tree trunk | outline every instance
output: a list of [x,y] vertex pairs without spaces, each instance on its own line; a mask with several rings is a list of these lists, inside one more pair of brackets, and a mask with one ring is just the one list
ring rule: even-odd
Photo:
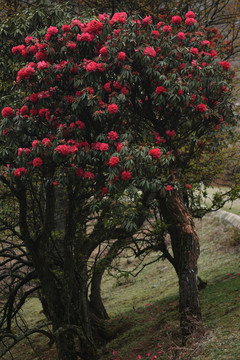
[[179,280],[179,301],[180,321],[183,343],[185,343],[188,337],[200,331],[202,332],[201,317],[201,312],[199,300],[197,281],[197,262],[200,251],[199,248],[199,241],[198,236],[195,230],[195,226],[191,215],[188,209],[178,195],[174,195],[167,199],[159,198],[160,210],[164,219],[168,225],[168,229],[171,239],[175,267]]
[[105,269],[105,267],[103,267],[97,271],[94,272],[92,279],[91,285],[90,304],[90,308],[94,315],[101,319],[109,319],[109,317],[102,301],[101,292],[101,285],[102,277],[104,273]]

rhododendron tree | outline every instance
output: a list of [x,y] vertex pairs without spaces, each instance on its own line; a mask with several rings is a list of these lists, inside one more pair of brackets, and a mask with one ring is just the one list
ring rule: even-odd
[[[97,358],[91,326],[94,322],[88,304],[88,260],[92,252],[105,238],[97,235],[100,230],[109,229],[104,236],[119,236],[119,226],[105,227],[108,212],[104,198],[113,197],[121,210],[121,194],[126,193],[146,206],[146,195],[150,193],[156,197],[161,215],[167,224],[172,243],[173,257],[169,255],[179,278],[181,329],[185,338],[200,326],[201,316],[197,286],[197,260],[199,253],[199,245],[191,214],[183,200],[183,193],[190,190],[191,183],[183,175],[184,171],[197,162],[204,151],[215,151],[224,144],[221,132],[230,129],[234,121],[230,97],[232,76],[230,64],[221,62],[216,58],[215,44],[219,39],[214,31],[207,30],[198,24],[195,14],[190,11],[183,17],[175,14],[154,25],[150,18],[130,17],[124,12],[115,13],[112,17],[104,15],[87,23],[75,19],[62,27],[50,26],[42,39],[29,38],[22,44],[14,46],[13,53],[27,60],[25,66],[18,71],[16,82],[27,91],[19,110],[7,107],[2,110],[1,135],[5,148],[1,164],[6,166],[6,181],[19,203],[20,231],[31,257],[42,286],[42,292],[47,304],[47,314],[53,325],[54,336],[61,360],[76,360],[78,353],[83,360]],[[56,232],[55,215],[59,192],[66,196],[66,210],[63,214],[61,237]],[[132,233],[142,224],[142,216],[120,222],[123,234]],[[88,223],[93,220],[92,236],[88,236]],[[75,347],[74,334],[79,340]]]

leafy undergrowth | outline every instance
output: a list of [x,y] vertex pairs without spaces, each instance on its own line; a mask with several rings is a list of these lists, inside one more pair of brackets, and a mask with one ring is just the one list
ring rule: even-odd
[[[240,347],[239,328],[240,320],[239,297],[240,281],[239,256],[239,246],[231,247],[232,229],[222,225],[212,218],[212,216],[196,223],[201,244],[201,254],[199,260],[199,274],[203,280],[207,281],[207,287],[199,292],[205,329],[205,335],[197,336],[184,347],[181,345],[178,314],[177,278],[171,266],[167,261],[154,263],[144,268],[137,278],[130,277],[117,279],[106,275],[103,282],[103,298],[108,312],[112,319],[108,322],[110,327],[117,327],[119,330],[114,339],[102,351],[101,360],[131,360],[140,359],[144,360],[163,359],[169,359],[176,360],[180,359],[213,360],[236,360],[240,358]],[[54,346],[50,349],[47,343],[47,339],[37,334],[31,341],[33,348],[26,342],[22,342],[13,352],[13,360],[56,360],[56,352]],[[42,319],[41,307],[35,298],[26,303],[23,314],[26,322],[31,324]],[[127,259],[123,265],[129,270],[134,264],[134,259]],[[5,360],[11,359],[10,354],[2,359]],[[153,260],[156,255],[152,254],[148,260]]]

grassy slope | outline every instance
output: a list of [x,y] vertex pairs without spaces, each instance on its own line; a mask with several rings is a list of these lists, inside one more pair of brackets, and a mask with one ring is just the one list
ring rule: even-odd
[[[151,359],[154,354],[159,359],[222,359],[240,359],[240,339],[238,334],[240,319],[239,301],[240,297],[240,287],[239,248],[230,248],[228,244],[232,234],[232,229],[224,227],[210,217],[203,220],[197,224],[201,245],[201,254],[199,260],[199,275],[208,282],[208,286],[200,292],[200,297],[204,324],[207,331],[204,337],[186,348],[182,348],[179,335],[178,313],[177,280],[174,272],[167,262],[161,262],[144,269],[143,273],[135,280],[134,284],[129,283],[118,287],[107,297],[114,285],[110,279],[105,279],[105,288],[103,293],[106,297],[106,303],[110,314],[121,319],[129,329],[108,345],[109,351],[117,349],[117,353],[111,356],[104,354],[101,360],[135,360],[139,354],[143,359]],[[146,355],[150,353],[150,358]]]
[[[112,319],[110,325],[119,327],[118,336],[108,344],[107,349],[102,351],[101,360],[134,360],[141,357],[142,360],[152,359],[154,355],[159,359],[179,359],[216,360],[220,359],[231,360],[240,359],[239,325],[240,321],[239,300],[240,276],[238,247],[229,247],[229,240],[232,236],[232,230],[220,224],[212,218],[208,217],[197,224],[198,231],[201,243],[201,253],[199,261],[199,275],[208,282],[208,286],[200,292],[203,317],[206,333],[201,339],[196,338],[194,342],[183,348],[180,342],[178,315],[178,295],[177,278],[171,266],[167,261],[155,263],[145,268],[137,278],[122,279],[120,282],[106,275],[103,284],[103,297],[108,311]],[[17,360],[55,360],[55,349],[48,350],[47,340],[38,335],[32,340],[37,348],[34,352],[27,343],[22,343],[13,353],[13,358]],[[35,298],[25,304],[24,315],[28,322],[38,321],[42,318],[41,309]],[[130,265],[127,261],[123,264],[126,269],[134,265],[134,259]],[[2,360],[8,360],[12,358],[7,356]],[[155,255],[151,255],[152,260]]]
[[[222,210],[233,213],[240,216],[240,199],[238,199],[232,202],[230,201],[225,204],[222,209]],[[224,193],[225,192],[229,190],[231,188],[225,187],[216,186],[212,187],[209,187],[207,190],[208,196],[209,197],[203,201],[207,204],[211,203],[210,202],[208,198],[211,198],[212,197],[214,193],[219,192],[219,191]]]

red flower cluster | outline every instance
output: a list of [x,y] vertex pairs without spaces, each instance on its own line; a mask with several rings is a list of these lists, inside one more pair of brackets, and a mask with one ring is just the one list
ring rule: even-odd
[[33,166],[36,167],[40,167],[43,163],[42,159],[38,157],[34,159],[33,160]]
[[86,67],[86,71],[89,72],[94,72],[98,71],[102,72],[106,69],[105,68],[103,63],[96,63],[95,61],[90,61],[87,65]]
[[170,137],[174,137],[176,135],[175,130],[169,131],[171,130],[167,130],[166,132],[166,136],[167,135]]
[[197,20],[191,17],[187,17],[185,21],[185,25],[193,25],[196,21]]
[[90,21],[87,25],[84,30],[84,32],[91,34],[93,33],[94,34],[100,34],[103,27],[103,26],[102,22],[100,22],[96,20],[91,20],[93,21]]
[[121,175],[121,177],[124,181],[129,180],[132,176],[130,172],[128,171],[126,171],[124,170]]
[[159,94],[166,93],[166,88],[162,86],[158,86],[155,91],[156,94]]
[[23,167],[15,169],[14,173],[15,177],[19,177],[23,174],[24,176],[27,172],[27,169]]
[[94,179],[94,174],[92,172],[88,171],[86,171],[83,175],[83,179],[87,179],[92,180]]
[[102,47],[99,52],[102,56],[106,56],[108,54],[108,50],[107,47]]
[[167,25],[163,26],[163,27],[162,31],[165,32],[171,32],[172,30],[171,26]]
[[108,134],[107,138],[112,140],[116,140],[118,137],[118,133],[114,131],[110,131]]
[[198,104],[196,108],[197,111],[201,113],[206,112],[206,108],[207,109],[205,104],[201,103],[202,104]]
[[159,159],[161,155],[161,152],[159,148],[156,148],[149,150],[148,155],[149,155],[153,158],[155,159]]
[[219,63],[223,68],[225,70],[229,70],[231,66],[230,62],[222,61]]
[[55,152],[56,151],[60,154],[64,155],[65,156],[71,153],[73,153],[77,151],[78,149],[76,145],[72,146],[66,145],[59,145],[55,148]]
[[7,117],[13,116],[14,112],[12,108],[10,107],[5,107],[2,111],[2,115],[4,118]]
[[126,57],[126,54],[125,53],[121,51],[121,52],[118,53],[117,59],[120,61],[124,61]]
[[83,174],[83,169],[79,168],[75,171],[75,174],[77,177],[81,177]]
[[175,24],[180,24],[182,22],[182,18],[179,16],[173,16],[171,20],[172,23]]
[[154,57],[152,58],[156,57],[156,51],[151,47],[146,47],[143,52],[143,55],[151,57]]
[[185,35],[183,32],[179,32],[177,35],[178,40],[185,40],[186,36]]
[[112,156],[109,160],[108,164],[110,165],[108,166],[114,167],[118,165],[119,163],[119,158],[116,156]]
[[115,104],[112,104],[108,105],[108,111],[110,114],[114,114],[118,112],[118,106]]
[[191,47],[190,50],[191,53],[195,55],[198,55],[198,51],[199,52],[197,48]]
[[125,24],[127,16],[128,15],[124,12],[118,12],[116,13],[115,13],[109,23],[111,24],[109,25],[113,26],[114,23],[117,22],[124,24]]

